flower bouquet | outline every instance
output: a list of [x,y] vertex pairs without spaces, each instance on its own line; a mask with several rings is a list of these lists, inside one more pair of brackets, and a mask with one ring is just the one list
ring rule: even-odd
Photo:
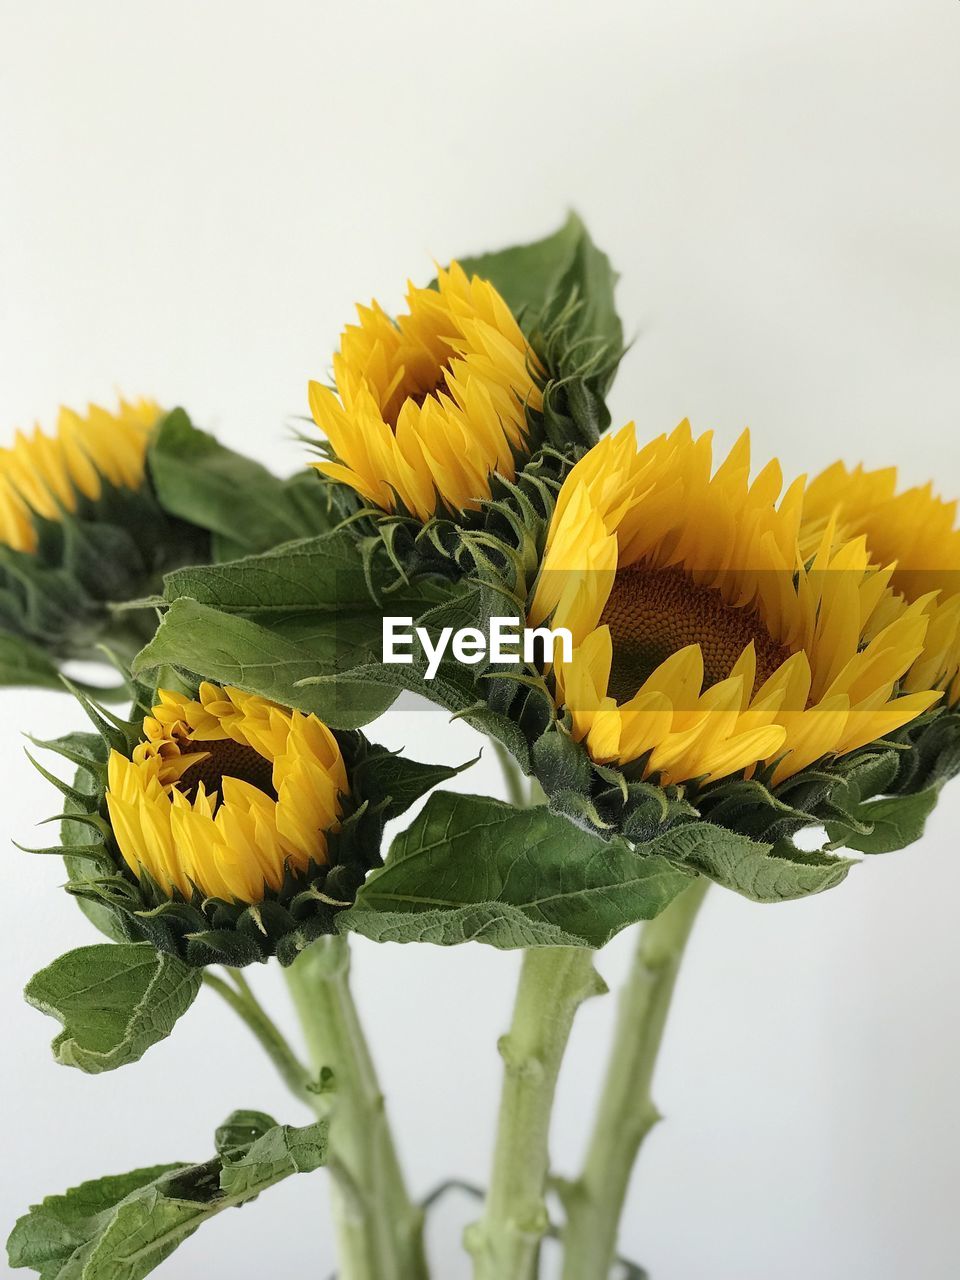
[[[205,984],[234,1011],[294,1095],[289,1118],[242,1110],[224,1119],[194,1164],[152,1148],[133,1172],[91,1170],[91,1180],[34,1205],[11,1230],[8,1260],[49,1280],[141,1280],[214,1215],[240,1207],[285,1178],[327,1170],[342,1280],[426,1280],[425,1203],[412,1198],[349,982],[349,938],[444,947],[470,943],[524,951],[513,1016],[500,1043],[504,1079],[491,1168],[464,1242],[476,1280],[537,1280],[547,1238],[562,1252],[564,1280],[645,1275],[618,1254],[618,1223],[642,1141],[658,1119],[651,1084],[685,943],[710,884],[769,904],[837,887],[861,854],[884,854],[917,840],[944,784],[960,766],[960,540],[953,507],[925,489],[898,491],[895,472],[835,467],[787,485],[775,460],[754,471],[746,434],[722,460],[687,423],[651,441],[611,424],[606,398],[624,348],[610,264],[575,215],[546,240],[452,263],[409,293],[401,315],[362,305],[332,358],[332,380],[311,382],[302,472],[283,480],[199,430],[184,411],[140,402],[73,413],[0,451],[0,675],[4,683],[64,688],[78,701],[78,731],[36,744],[35,765],[59,792],[59,843],[34,852],[64,859],[67,890],[103,937],[56,959],[26,983],[26,1000],[62,1025],[52,1045],[58,1062],[90,1074],[128,1067],[174,1029]],[[579,1171],[552,1168],[549,1152],[555,1085],[578,1007],[605,990],[594,956],[619,931],[640,926],[586,1156]],[[400,696],[412,693],[478,729],[501,761],[509,801],[443,788],[472,761],[425,762],[384,749],[366,730]],[[255,991],[254,965],[281,965],[303,1030],[302,1044],[290,1044]],[[96,685],[67,678],[75,660],[96,658],[113,674]]]

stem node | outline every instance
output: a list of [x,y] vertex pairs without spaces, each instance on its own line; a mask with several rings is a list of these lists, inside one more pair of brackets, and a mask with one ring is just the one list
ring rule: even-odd
[[474,1280],[536,1280],[540,1243],[550,1227],[545,1197],[549,1163],[549,1125],[558,1072],[577,1008],[601,987],[593,965],[593,952],[582,947],[534,948],[525,952],[510,1031],[497,1043],[505,1068],[491,1182],[482,1218],[465,1233],[465,1245],[474,1258]]
[[634,1164],[644,1139],[662,1117],[651,1097],[651,1083],[679,968],[690,932],[709,882],[701,877],[684,890],[661,914],[643,926],[632,968],[620,997],[612,1052],[582,1175],[561,1193],[567,1217],[563,1235],[565,1257],[563,1280],[605,1280],[614,1261],[618,1226]]

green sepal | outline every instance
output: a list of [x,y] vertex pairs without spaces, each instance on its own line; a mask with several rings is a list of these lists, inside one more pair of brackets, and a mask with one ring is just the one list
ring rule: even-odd
[[490,280],[514,311],[547,375],[543,383],[544,411],[531,416],[532,439],[565,450],[573,445],[590,447],[611,421],[604,401],[623,353],[623,332],[613,299],[617,277],[606,255],[595,246],[581,218],[572,211],[559,231],[539,241],[460,260],[465,271]]
[[[529,567],[536,568],[530,559],[534,551],[534,542],[523,534],[524,528],[543,518],[552,508],[556,493],[573,464],[584,454],[587,445],[568,442],[563,448],[543,443],[514,451],[515,472],[512,479],[496,471],[489,478],[490,498],[481,499],[477,510],[459,511],[446,505],[438,493],[435,513],[426,523],[399,502],[395,511],[387,513],[375,507],[359,506],[340,527],[353,535],[366,559],[391,566],[396,579],[406,584],[432,575],[456,580],[475,567],[472,552],[490,538],[499,546],[510,536],[522,536]],[[344,487],[331,480],[323,479],[336,492]],[[322,444],[321,451],[333,456]]]
[[[112,833],[106,801],[108,753],[114,746],[115,724],[96,715],[97,734],[74,734],[44,745],[79,766],[72,787],[41,770],[67,793],[59,847],[40,851],[63,855],[70,877],[66,886],[101,932],[116,941],[133,944],[146,943],[194,968],[220,963],[237,968],[275,956],[287,966],[316,938],[335,931],[336,916],[350,905],[369,871],[381,865],[383,828],[429,790],[468,767],[423,764],[373,743],[358,731],[334,730],[351,786],[338,829],[327,836],[328,862],[312,865],[303,875],[289,871],[279,890],[266,890],[264,901],[251,905],[206,897],[196,890],[188,901],[179,894],[170,895],[146,876],[138,880],[127,868]],[[137,722],[130,722],[127,755],[138,736]]]
[[8,1239],[7,1250],[10,1267],[33,1269],[45,1280],[142,1280],[207,1221],[225,1209],[240,1207],[292,1174],[312,1172],[326,1163],[328,1123],[322,1119],[301,1128],[278,1124],[263,1113],[246,1111],[233,1113],[217,1131],[217,1156],[201,1164],[164,1164],[85,1182],[61,1195],[50,1196],[19,1219]]
[[960,771],[960,712],[945,708],[927,713],[891,735],[846,756],[824,760],[771,788],[758,779],[748,782],[738,778],[702,790],[697,805],[711,820],[727,822],[760,838],[776,841],[788,839],[807,826],[825,825],[831,848],[845,847],[863,853],[893,852],[918,840],[943,785]]
[[898,767],[896,776],[890,788],[891,794],[910,795],[934,787],[938,788],[960,773],[960,706],[929,711],[891,736],[889,743],[897,752]]

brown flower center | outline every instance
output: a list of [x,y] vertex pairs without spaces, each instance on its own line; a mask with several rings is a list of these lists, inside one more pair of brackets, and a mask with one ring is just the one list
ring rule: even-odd
[[447,390],[446,379],[447,365],[444,363],[436,367],[429,377],[418,381],[409,375],[395,391],[383,408],[382,412],[384,421],[395,431],[402,406],[408,401],[413,401],[419,408],[429,398],[439,399],[439,393]]
[[205,758],[196,762],[187,769],[177,783],[177,788],[191,799],[195,798],[198,785],[202,783],[207,794],[216,796],[215,807],[219,807],[222,797],[224,776],[238,778],[251,784],[275,800],[278,796],[272,781],[272,763],[252,748],[229,739],[206,741],[189,740],[181,747],[184,752],[204,751]]
[[757,663],[755,691],[790,657],[791,651],[770,636],[756,610],[728,605],[718,590],[696,584],[681,568],[658,569],[636,564],[617,572],[609,599],[599,620],[610,627],[614,653],[608,692],[621,704],[634,695],[652,672],[668,657],[690,644],[698,644],[703,654],[705,688],[726,678],[750,641],[754,641]]

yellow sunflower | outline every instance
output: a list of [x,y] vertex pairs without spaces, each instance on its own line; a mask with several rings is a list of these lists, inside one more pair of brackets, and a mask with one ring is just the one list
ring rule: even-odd
[[64,512],[76,512],[80,496],[95,502],[100,497],[104,480],[117,487],[136,489],[142,483],[148,439],[162,412],[157,404],[144,399],[133,402],[121,401],[117,413],[91,404],[84,416],[68,408],[60,408],[56,431],[48,436],[37,426],[31,434],[17,433],[12,447],[0,448],[0,542],[26,553],[36,551],[37,537],[33,515],[59,521]]
[[109,758],[107,802],[113,830],[125,862],[136,877],[147,872],[163,891],[190,897],[195,887],[207,896],[247,903],[262,901],[266,888],[280,889],[287,868],[297,873],[327,861],[326,833],[336,828],[348,787],[345,766],[335,737],[321,721],[232,688],[201,684],[198,701],[163,690],[151,716],[144,719],[144,740],[134,751],[132,760],[113,750]]
[[315,464],[321,472],[352,487],[366,501],[388,512],[401,505],[420,520],[430,519],[441,503],[460,511],[475,509],[490,495],[490,475],[496,470],[512,479],[517,455],[527,443],[526,408],[539,409],[543,401],[535,378],[536,360],[507,304],[489,281],[467,275],[457,263],[439,272],[437,288],[408,287],[408,311],[394,320],[375,303],[358,307],[359,324],[346,326],[333,362],[336,391],[312,381],[308,391],[314,421],[326,433],[336,459]]
[[838,461],[810,482],[803,498],[801,544],[805,549],[821,539],[828,521],[834,521],[839,538],[864,537],[871,557],[879,563],[894,563],[890,592],[910,602],[926,597],[929,623],[923,650],[902,683],[907,690],[934,688],[945,689],[950,705],[960,700],[960,530],[956,529],[957,503],[937,498],[930,484],[897,492],[897,475],[895,467],[869,471],[860,466],[851,469]]
[[685,424],[638,450],[633,424],[600,442],[572,469],[558,497],[529,620],[570,628],[575,643],[570,661],[557,660],[553,673],[558,698],[570,711],[574,734],[598,763],[643,761],[644,776],[656,774],[663,783],[717,779],[764,762],[776,762],[775,783],[826,756],[847,753],[898,728],[930,707],[941,695],[927,688],[900,697],[899,682],[921,653],[928,626],[928,598],[890,602],[891,567],[876,567],[862,538],[838,542],[834,520],[827,522],[807,564],[799,550],[804,481],[794,482],[784,493],[780,465],[772,461],[751,483],[749,437],[745,434],[715,471],[709,433],[695,439]]

